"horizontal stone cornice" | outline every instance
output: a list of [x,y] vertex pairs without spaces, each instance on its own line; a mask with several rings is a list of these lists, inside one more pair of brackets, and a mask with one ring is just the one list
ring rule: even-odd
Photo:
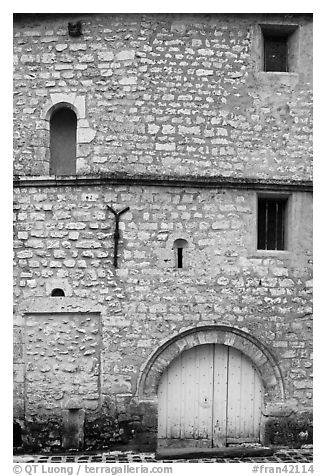
[[312,191],[313,187],[312,181],[308,180],[300,180],[280,179],[240,177],[208,176],[184,176],[144,175],[112,174],[104,175],[85,175],[63,176],[14,176],[14,187],[33,187],[92,186],[118,185],[141,186],[182,187],[212,189],[219,188],[242,189],[253,189],[271,191]]

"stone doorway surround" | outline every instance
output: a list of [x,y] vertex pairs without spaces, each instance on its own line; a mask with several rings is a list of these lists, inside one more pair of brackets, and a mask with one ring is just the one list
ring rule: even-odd
[[160,380],[165,369],[184,351],[203,344],[220,344],[232,347],[240,351],[251,360],[261,377],[265,390],[264,406],[263,408],[260,440],[264,445],[265,437],[265,424],[269,416],[280,416],[289,413],[285,399],[285,389],[284,382],[280,367],[276,359],[270,350],[254,336],[238,328],[226,325],[203,324],[196,327],[187,328],[164,340],[160,345],[149,357],[141,369],[137,387],[137,398],[139,402],[143,401],[151,405],[153,413],[158,411],[158,400],[157,393]]

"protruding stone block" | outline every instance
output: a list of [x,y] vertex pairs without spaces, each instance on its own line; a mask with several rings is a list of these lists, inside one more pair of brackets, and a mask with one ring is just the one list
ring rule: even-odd
[[84,444],[84,430],[85,410],[80,408],[76,408],[76,403],[72,403],[72,407],[63,410],[63,425],[62,434],[63,432],[62,447],[65,449],[74,449],[79,450],[83,448]]

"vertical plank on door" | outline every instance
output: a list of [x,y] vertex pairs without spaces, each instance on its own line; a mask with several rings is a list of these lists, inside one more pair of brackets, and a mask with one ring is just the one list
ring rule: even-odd
[[241,404],[240,413],[240,426],[239,437],[247,439],[254,437],[254,399],[254,379],[255,371],[249,359],[245,357],[242,353],[238,352],[239,357],[238,357],[241,361],[241,365],[240,388],[239,387],[240,395],[240,400]]
[[246,441],[259,441],[259,434],[262,406],[262,392],[263,386],[260,378],[255,368],[250,360],[243,354],[237,350],[230,347],[229,352],[228,396],[227,409],[227,442]]
[[260,429],[260,425],[263,407],[264,401],[264,387],[260,376],[256,370],[254,373],[254,401],[253,416],[254,436],[259,438]]
[[190,386],[192,382],[192,384],[194,388],[194,409],[195,421],[196,423],[193,428],[193,438],[198,441],[199,435],[199,412],[198,403],[200,390],[199,385],[199,376],[200,370],[199,365],[198,347],[195,347],[193,350],[195,362],[193,373],[190,378],[189,381],[188,385]]
[[167,407],[168,405],[167,425],[168,429],[167,436],[169,438],[180,438],[180,422],[180,414],[182,402],[181,401],[181,359],[177,358],[171,365],[168,369],[168,383],[167,388],[168,398]]
[[201,345],[196,348],[197,356],[199,364],[198,385],[199,386],[198,407],[198,438],[212,441],[212,407],[213,385],[213,354],[214,346],[210,344],[208,345]]
[[228,388],[227,411],[227,438],[233,438],[240,434],[240,418],[241,404],[240,397],[241,375],[241,358],[239,358],[239,354],[236,350],[229,346],[228,376]]
[[196,357],[195,348],[191,351],[188,351],[181,354],[183,362],[184,394],[182,405],[182,417],[184,438],[191,439],[195,439],[195,429],[198,425],[198,412],[196,395],[198,388],[195,384],[196,380]]
[[184,424],[186,412],[185,408],[186,388],[186,372],[184,358],[184,354],[181,354],[179,358],[180,358],[181,363],[180,370],[181,373],[180,378],[181,392],[180,399],[181,397],[180,418],[180,437],[181,439],[185,439],[185,426]]
[[212,417],[213,437],[213,446],[218,447],[225,446],[226,444],[227,404],[228,366],[228,347],[223,345],[214,345],[213,368],[213,377],[214,381],[213,392],[213,413]]
[[169,372],[165,371],[162,376],[159,384],[158,391],[158,439],[167,438],[167,422],[168,408],[167,404],[168,398],[168,373]]

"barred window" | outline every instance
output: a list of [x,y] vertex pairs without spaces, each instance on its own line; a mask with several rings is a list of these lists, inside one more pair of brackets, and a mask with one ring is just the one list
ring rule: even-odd
[[276,199],[258,197],[258,217],[257,238],[258,250],[285,250],[285,230],[286,208],[287,199],[274,198]]

